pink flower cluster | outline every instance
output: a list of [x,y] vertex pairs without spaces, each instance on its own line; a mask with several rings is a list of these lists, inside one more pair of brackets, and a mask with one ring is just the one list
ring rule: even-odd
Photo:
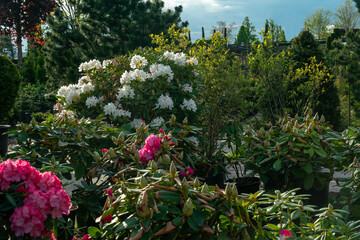
[[41,173],[33,167],[31,167],[29,162],[22,160],[13,161],[10,159],[0,164],[0,189],[3,191],[7,191],[12,183],[19,183],[24,182],[24,184],[15,191],[22,192],[25,197],[23,206],[16,208],[10,217],[11,227],[17,237],[23,236],[26,232],[32,237],[40,237],[44,229],[44,222],[50,213],[53,219],[62,217],[62,214],[69,214],[71,205],[70,198],[62,187],[61,181],[56,176],[50,172]]
[[185,172],[181,171],[180,170],[180,175],[187,178],[192,175],[194,174],[194,170],[190,167],[186,168],[185,167]]
[[161,139],[158,137],[154,135],[149,135],[145,141],[145,146],[141,149],[139,151],[140,158],[139,159],[140,162],[145,165],[146,164],[151,160],[154,159],[154,155],[157,151],[161,150]]
[[174,142],[171,142],[172,138],[167,135],[163,135],[165,134],[163,130],[161,128],[160,130],[160,135],[158,136],[152,135],[154,134],[149,135],[145,141],[145,146],[141,149],[139,151],[140,158],[139,159],[140,162],[145,165],[146,164],[151,160],[155,159],[155,153],[160,151],[162,148],[162,146],[174,146]]

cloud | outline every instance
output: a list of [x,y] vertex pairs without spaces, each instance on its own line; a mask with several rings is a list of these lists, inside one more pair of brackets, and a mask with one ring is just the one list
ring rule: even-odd
[[221,11],[226,10],[231,8],[231,6],[225,4],[221,4],[219,0],[163,0],[165,3],[165,8],[174,8],[175,6],[182,5],[184,9],[184,11],[190,9],[199,9],[199,11],[203,10],[203,11],[212,13]]

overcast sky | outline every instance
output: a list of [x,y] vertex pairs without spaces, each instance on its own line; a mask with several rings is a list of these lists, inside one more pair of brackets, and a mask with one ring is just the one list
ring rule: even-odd
[[[249,16],[250,22],[255,26],[258,33],[264,28],[265,19],[273,19],[276,24],[281,25],[285,32],[287,41],[298,35],[302,28],[305,18],[313,13],[318,9],[321,8],[335,12],[338,7],[344,4],[345,0],[163,0],[165,3],[165,8],[173,8],[174,6],[183,5],[183,12],[181,16],[183,21],[188,20],[191,33],[192,41],[201,38],[201,27],[205,27],[205,36],[208,37],[211,31],[211,27],[218,21],[226,21],[227,24],[234,22],[240,26],[245,16]],[[235,31],[235,35],[237,34],[239,27]]]

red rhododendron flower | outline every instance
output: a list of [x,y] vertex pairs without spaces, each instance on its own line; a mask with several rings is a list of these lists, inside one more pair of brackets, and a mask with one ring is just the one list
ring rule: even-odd
[[185,172],[181,171],[180,170],[180,175],[187,178],[192,175],[194,174],[194,170],[190,167],[186,168],[185,167]]
[[106,223],[110,223],[112,220],[112,215],[111,214],[107,216],[101,218],[100,223],[102,224]]

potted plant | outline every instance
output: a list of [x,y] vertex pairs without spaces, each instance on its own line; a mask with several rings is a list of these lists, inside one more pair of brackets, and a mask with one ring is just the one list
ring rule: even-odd
[[0,85],[2,86],[0,89],[0,156],[5,156],[7,152],[8,146],[8,135],[4,133],[6,133],[10,127],[9,125],[3,124],[8,116],[9,112],[13,106],[15,102],[15,98],[16,98],[19,87],[21,77],[17,68],[15,64],[11,62],[11,61],[7,56],[1,55],[0,58]]
[[317,114],[312,117],[311,111],[307,111],[304,118],[285,116],[280,118],[275,124],[269,123],[257,130],[249,128],[244,132],[242,139],[244,143],[240,151],[240,155],[244,164],[246,169],[251,170],[258,174],[264,183],[266,189],[290,189],[298,187],[309,193],[314,194],[319,191],[322,191],[321,195],[328,196],[328,185],[333,176],[337,156],[334,151],[334,144],[342,138],[325,123],[324,117],[319,118]]
[[237,188],[239,193],[254,193],[259,190],[260,182],[260,178],[254,176],[255,172],[252,171],[247,174],[247,172],[243,165],[241,156],[240,151],[242,147],[242,142],[241,133],[243,130],[242,126],[236,121],[229,121],[227,125],[222,132],[222,137],[225,137],[226,140],[221,145],[222,148],[226,146],[230,151],[226,156],[226,163],[232,167],[237,177],[227,179],[226,182],[234,183]]

